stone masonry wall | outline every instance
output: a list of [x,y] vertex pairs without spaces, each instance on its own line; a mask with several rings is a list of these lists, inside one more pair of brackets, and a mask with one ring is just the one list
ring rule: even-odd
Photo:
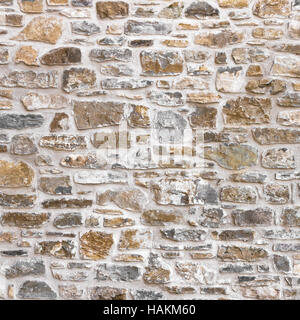
[[135,0],[113,1],[73,0],[0,0],[0,298],[8,299],[298,299],[300,295],[300,62],[300,0],[215,0],[203,1]]

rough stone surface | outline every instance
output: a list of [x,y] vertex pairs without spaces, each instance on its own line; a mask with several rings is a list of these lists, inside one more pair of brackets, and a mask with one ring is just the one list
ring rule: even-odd
[[0,299],[121,300],[300,300],[300,154],[300,0],[131,0],[0,0],[0,67],[0,247]]

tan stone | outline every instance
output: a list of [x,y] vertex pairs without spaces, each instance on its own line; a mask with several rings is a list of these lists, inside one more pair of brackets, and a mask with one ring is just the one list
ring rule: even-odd
[[163,43],[162,44],[168,47],[174,47],[185,48],[189,46],[189,41],[187,40],[165,40],[161,42]]
[[289,0],[257,0],[253,8],[253,14],[258,16],[262,18],[279,17],[288,17],[291,11]]
[[16,163],[15,162],[11,162],[4,160],[0,160],[0,187],[26,187],[31,186],[34,176],[34,172],[32,168],[26,163],[21,161]]
[[41,0],[18,0],[18,3],[22,12],[27,13],[42,13],[43,11],[43,1]]
[[269,28],[254,28],[252,32],[252,36],[255,38],[269,40],[277,40],[282,38],[283,36],[283,32],[281,29]]
[[41,226],[49,221],[50,215],[49,213],[38,213],[18,212],[7,212],[2,214],[1,218],[1,222],[3,226],[17,227],[22,228],[36,228],[41,227]]
[[213,93],[188,93],[187,96],[187,102],[203,104],[212,104],[220,102],[221,96]]
[[248,68],[247,73],[246,71],[246,76],[251,77],[256,76],[254,77],[261,76],[263,75],[263,71],[260,65],[250,65]]
[[218,0],[218,3],[220,7],[229,8],[245,8],[249,6],[248,0]]
[[275,56],[274,63],[271,71],[272,75],[291,77],[294,77],[299,78],[300,76],[300,60],[294,58],[282,56]]
[[33,18],[17,36],[13,38],[14,40],[33,41],[45,42],[46,43],[55,44],[61,36],[63,31],[62,20],[55,17],[47,17],[41,16]]
[[127,229],[129,230],[122,231],[118,245],[118,249],[121,250],[143,249],[151,247],[152,243],[152,235],[151,231],[147,230]]
[[97,260],[106,258],[107,254],[108,255],[113,244],[114,243],[112,234],[96,231],[91,231],[84,233],[80,238],[80,252],[81,256],[85,259]]
[[22,62],[27,65],[32,66],[38,66],[38,51],[31,46],[21,46],[16,53],[15,57],[15,61],[16,63],[20,63]]
[[260,260],[268,257],[268,255],[267,251],[261,248],[251,247],[226,246],[220,246],[218,249],[218,258],[224,261],[244,261],[251,262],[258,261]]
[[117,19],[124,18],[128,16],[128,11],[129,7],[128,3],[121,1],[101,1],[96,3],[96,9],[98,16],[102,19],[108,18],[111,19]]
[[242,32],[224,31],[219,32],[203,33],[195,36],[195,44],[196,44],[212,48],[223,48],[229,45],[240,43],[244,40],[244,33]]
[[195,112],[192,113],[189,117],[189,119],[191,127],[208,128],[216,128],[217,110],[216,108],[208,107],[197,107]]
[[241,97],[236,100],[229,100],[223,108],[223,113],[225,116],[225,124],[245,125],[270,123],[271,101],[269,98],[258,98],[250,97],[252,98],[247,97],[241,98]]

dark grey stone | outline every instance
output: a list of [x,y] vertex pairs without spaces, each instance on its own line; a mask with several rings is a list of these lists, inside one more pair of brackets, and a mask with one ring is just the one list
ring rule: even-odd
[[17,294],[19,298],[26,299],[55,299],[58,295],[52,290],[48,284],[42,281],[25,281],[22,285]]
[[0,129],[15,129],[19,130],[29,128],[36,128],[41,126],[44,122],[44,118],[42,115],[38,114],[1,114],[0,117]]

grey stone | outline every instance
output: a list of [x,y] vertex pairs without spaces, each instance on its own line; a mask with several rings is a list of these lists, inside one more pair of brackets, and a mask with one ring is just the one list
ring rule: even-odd
[[78,21],[72,22],[71,26],[72,28],[72,32],[76,34],[85,35],[89,36],[92,35],[99,33],[100,33],[101,30],[99,26],[98,26],[94,23],[88,23],[90,22],[83,20],[85,21]]
[[252,265],[250,264],[240,263],[237,263],[233,264],[228,264],[220,266],[219,271],[221,273],[252,273],[254,270]]
[[287,272],[291,271],[291,263],[289,258],[285,256],[275,255],[274,254],[273,259],[275,267],[278,272]]
[[0,129],[16,129],[18,130],[30,128],[36,128],[41,127],[44,122],[44,118],[42,115],[38,114],[1,114],[0,117]]
[[219,10],[210,5],[208,2],[202,1],[195,1],[186,9],[184,13],[186,17],[190,18],[203,19],[208,17],[217,18],[219,17]]
[[34,281],[28,280],[23,283],[20,288],[18,292],[17,296],[22,299],[56,299],[57,295],[49,285],[43,281]]
[[167,239],[175,241],[201,241],[205,240],[206,235],[206,231],[198,229],[199,230],[193,229],[176,229],[172,228],[174,229],[169,229],[161,230],[161,233],[164,238]]
[[130,292],[133,299],[134,300],[163,300],[164,298],[164,297],[163,293],[157,291],[141,289],[136,289],[138,290],[131,290]]
[[257,208],[255,209],[243,210],[239,209],[232,212],[232,216],[234,224],[240,226],[248,226],[265,225],[269,225],[273,224],[273,219],[274,213],[272,209],[266,208]]
[[9,266],[5,267],[5,277],[8,279],[32,275],[43,275],[45,272],[45,266],[43,261],[41,260],[33,259],[28,261],[24,260],[24,261],[20,260]]
[[10,152],[11,154],[20,155],[31,155],[37,153],[38,150],[31,138],[25,135],[16,135],[12,138],[11,143]]
[[90,52],[89,56],[91,60],[96,62],[115,61],[127,62],[131,61],[132,57],[132,51],[128,49],[110,48],[112,49],[92,49]]
[[56,228],[69,228],[78,227],[82,225],[83,224],[82,219],[82,215],[79,213],[63,213],[65,214],[61,214],[55,217],[53,224]]
[[168,23],[164,23],[155,21],[140,21],[128,20],[125,25],[124,30],[125,34],[130,35],[166,35],[172,32],[172,24]]
[[153,82],[154,81],[136,79],[124,80],[116,79],[112,78],[110,79],[106,79],[101,81],[102,87],[104,89],[110,90],[115,89],[119,90],[121,89],[125,90],[129,90],[145,88],[152,86]]
[[151,91],[148,95],[148,97],[151,102],[161,106],[168,107],[173,107],[180,106],[184,105],[184,101],[183,96],[181,92],[165,92],[155,91]]
[[108,281],[106,280],[115,281],[132,281],[139,280],[141,276],[141,271],[139,267],[135,266],[128,265],[124,265],[120,266],[120,265],[107,264],[105,263],[106,264],[101,264],[97,266],[96,271],[96,279],[102,281]]
[[63,75],[63,90],[69,93],[80,89],[91,89],[95,87],[96,83],[96,75],[95,71],[87,68],[70,68],[72,69],[64,70]]

